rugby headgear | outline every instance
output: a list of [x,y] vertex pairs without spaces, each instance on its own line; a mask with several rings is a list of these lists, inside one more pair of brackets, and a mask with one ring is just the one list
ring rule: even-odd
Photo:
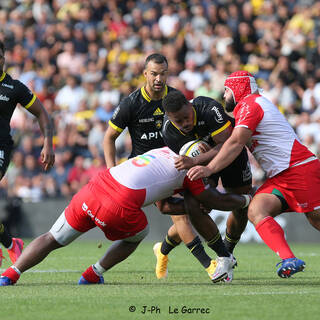
[[245,97],[253,93],[258,90],[258,86],[252,74],[246,71],[236,71],[229,75],[225,81],[224,86],[226,88],[230,89],[233,95],[234,101],[236,103],[237,103]]

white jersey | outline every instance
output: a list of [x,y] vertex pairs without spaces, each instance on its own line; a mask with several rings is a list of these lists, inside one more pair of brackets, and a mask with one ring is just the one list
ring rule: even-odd
[[[174,160],[177,155],[167,147],[157,149],[153,149],[148,152],[126,161],[112,168],[107,172],[102,172],[94,181],[107,190],[112,190],[112,197],[121,203],[136,205],[143,207],[162,199],[166,198],[183,189],[188,189],[194,194],[198,194],[204,190],[205,186],[202,180],[191,181],[186,175],[186,170],[178,171],[174,165]],[[109,181],[108,172],[110,174],[114,181]]]
[[252,139],[249,148],[262,168],[266,173],[269,178],[274,176],[292,166],[300,163],[314,156],[301,142],[290,125],[285,118],[279,111],[277,107],[264,97],[258,94],[251,94],[242,100],[236,107],[234,112],[236,123],[235,128],[240,127],[249,128],[252,132]]

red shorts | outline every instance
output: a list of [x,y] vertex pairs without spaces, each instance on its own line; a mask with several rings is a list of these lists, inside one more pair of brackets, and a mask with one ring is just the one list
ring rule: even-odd
[[106,193],[103,196],[103,205],[99,199],[101,196],[92,191],[95,189],[93,183],[86,184],[72,199],[65,211],[66,218],[71,227],[81,232],[85,232],[97,226],[102,230],[107,238],[114,241],[130,237],[146,228],[148,222],[144,212],[140,209],[132,210],[124,208],[117,203],[113,198]]
[[290,208],[286,211],[305,212],[310,212],[320,208],[320,160],[315,160],[305,164],[290,168],[269,179],[257,190],[256,194],[263,193],[271,193],[275,189],[281,192]]

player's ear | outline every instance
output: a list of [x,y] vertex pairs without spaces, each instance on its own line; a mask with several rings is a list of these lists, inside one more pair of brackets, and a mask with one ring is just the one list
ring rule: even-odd
[[145,69],[144,68],[143,73],[144,77],[147,78],[147,70]]

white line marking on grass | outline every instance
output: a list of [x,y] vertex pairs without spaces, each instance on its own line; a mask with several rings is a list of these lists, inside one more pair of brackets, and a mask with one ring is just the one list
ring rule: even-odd
[[[82,271],[69,269],[65,269],[61,270],[54,269],[42,270],[37,269],[33,270],[28,270],[24,272],[29,273],[80,273],[84,271]],[[2,272],[6,270],[7,269],[0,269],[0,272]]]

